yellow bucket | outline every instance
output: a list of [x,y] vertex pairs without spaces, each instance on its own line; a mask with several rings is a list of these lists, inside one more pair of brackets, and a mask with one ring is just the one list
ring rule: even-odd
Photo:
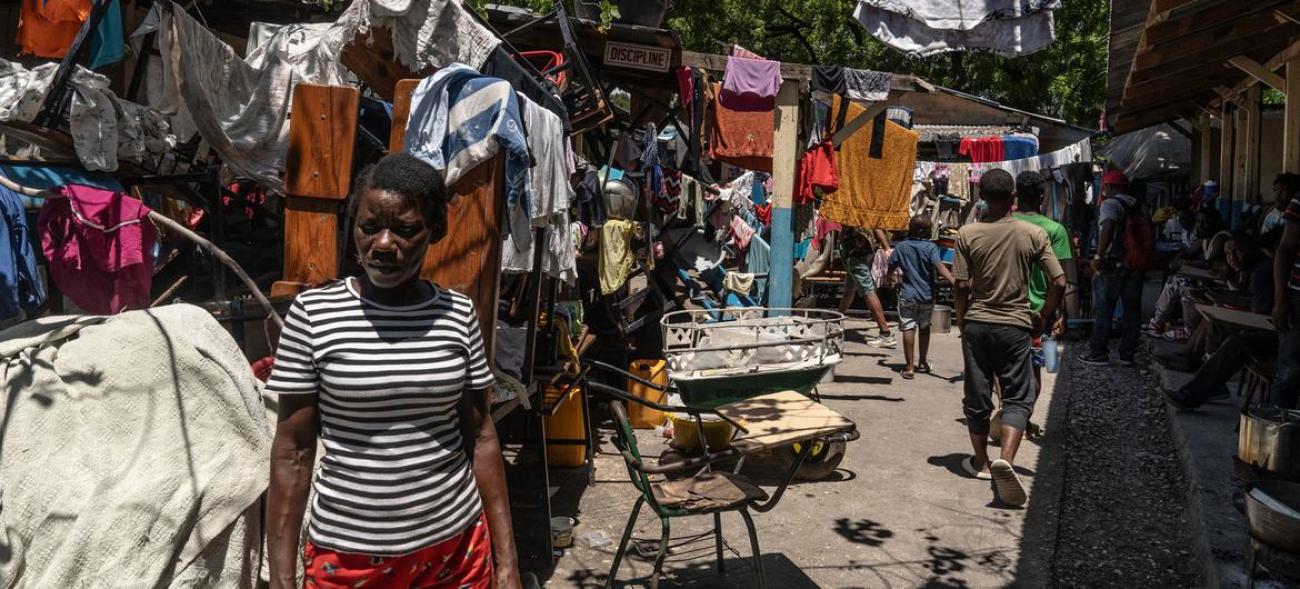
[[[699,438],[700,426],[690,415],[669,415],[673,429],[673,441],[676,448],[685,452],[701,451]],[[722,420],[706,418],[702,420],[704,434],[710,451],[715,452],[729,448],[734,427],[729,423]]]

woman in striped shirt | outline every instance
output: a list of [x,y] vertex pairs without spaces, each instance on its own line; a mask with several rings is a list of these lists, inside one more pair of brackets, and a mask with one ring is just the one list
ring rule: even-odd
[[[307,543],[303,548],[304,586],[315,589],[370,588],[516,588],[519,580],[500,445],[489,411],[491,374],[472,300],[418,278],[427,246],[446,235],[447,193],[435,169],[406,153],[384,158],[359,176],[353,198],[355,224],[352,231],[363,274],[301,293],[287,316],[268,389],[279,394],[279,419],[273,444],[267,527],[273,589],[293,588],[302,519],[311,496]],[[318,438],[325,451],[314,484],[312,474]]]

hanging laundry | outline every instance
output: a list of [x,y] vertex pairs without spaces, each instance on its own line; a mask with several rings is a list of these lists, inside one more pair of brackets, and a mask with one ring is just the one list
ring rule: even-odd
[[1025,2],[1021,0],[978,0],[959,2],[948,0],[859,0],[854,16],[867,31],[885,44],[915,57],[926,57],[950,51],[990,51],[1006,57],[1019,57],[1039,51],[1054,42],[1052,11],[1061,5],[1055,0]]
[[958,150],[959,154],[970,158],[972,163],[1000,162],[1005,160],[1004,153],[1004,145],[1002,137],[996,136],[971,138],[967,137],[962,139]]
[[723,281],[723,285],[725,289],[736,294],[743,295],[749,295],[753,290],[755,283],[755,277],[753,273],[745,273],[728,271]]
[[606,295],[616,292],[625,284],[634,262],[631,242],[636,226],[635,222],[624,220],[610,219],[601,227],[598,272],[602,295]]
[[23,201],[19,195],[0,185],[0,321],[15,317],[23,310],[34,310],[45,302],[46,295],[43,280],[39,272],[37,259]]
[[670,216],[676,215],[682,208],[682,192],[683,176],[681,172],[676,170],[665,170],[662,179],[662,191],[652,196],[652,202],[661,213]]
[[568,211],[574,198],[570,177],[575,169],[569,137],[564,128],[564,123],[561,118],[519,93],[518,98],[522,107],[523,122],[527,131],[527,145],[534,164],[528,171],[529,198],[528,202],[533,228],[541,228],[550,224],[550,219]]
[[153,248],[157,238],[157,231],[147,217],[150,211],[143,203],[124,194],[78,185],[68,185],[54,190],[65,197],[49,200],[41,211],[38,222],[43,252],[49,263],[49,274],[55,285],[76,305],[91,314],[115,314],[128,309],[148,308],[153,268]]
[[967,202],[971,199],[970,180],[970,165],[962,163],[952,163],[947,165],[949,178],[948,181],[948,194],[959,199],[963,202]]
[[425,161],[442,173],[447,184],[452,186],[466,173],[495,156],[499,150],[505,151],[505,193],[507,204],[509,234],[514,235],[516,247],[528,247],[532,218],[527,196],[530,192],[528,172],[532,164],[517,96],[509,83],[497,78],[486,77],[464,64],[452,64],[420,82],[413,94],[405,139],[406,151]]
[[[905,230],[909,222],[908,207],[917,151],[918,134],[889,121],[878,119],[874,124],[865,126],[852,135],[842,144],[838,159],[840,186],[838,191],[825,195],[821,213],[824,217],[850,227],[892,230]],[[865,109],[857,104],[849,103],[844,116],[834,124],[837,128],[859,116]],[[836,97],[832,107],[832,112],[841,112],[841,105],[845,99]],[[873,157],[872,151],[879,153],[879,157]]]
[[730,57],[726,68],[723,86],[723,93],[729,92],[743,99],[753,99],[765,102],[774,101],[782,83],[781,70],[781,62],[769,60]]
[[892,121],[909,130],[913,128],[914,113],[912,109],[907,107],[889,107],[886,112],[886,116],[888,120]]
[[584,174],[575,191],[575,195],[578,209],[579,219],[586,226],[592,228],[599,228],[605,223],[607,216],[605,199],[602,195],[599,174],[593,169],[588,169]]
[[815,189],[819,188],[825,193],[835,192],[839,187],[840,182],[837,165],[837,156],[832,141],[827,140],[812,149],[805,151],[800,160],[797,172],[796,190],[794,196],[794,202],[799,205],[814,202],[817,197]]
[[126,57],[125,44],[125,38],[120,0],[111,0],[102,20],[90,38],[90,69],[96,69],[122,61]]
[[680,102],[682,110],[689,113],[693,104],[695,93],[695,84],[694,73],[691,67],[687,66],[679,66],[674,72],[678,81]]
[[892,75],[884,72],[847,68],[843,68],[843,74],[845,90],[844,95],[850,99],[861,102],[874,102],[887,100],[891,88]]
[[837,66],[822,66],[818,65],[813,67],[813,76],[811,82],[811,87],[814,92],[823,92],[835,95],[845,95],[847,91],[845,72],[844,68]]
[[[750,241],[745,261],[745,269],[747,273],[756,274],[768,274],[770,270],[771,256],[771,247],[762,237],[757,235]],[[766,303],[767,295],[768,278],[756,278],[755,282],[754,299],[761,305]]]
[[753,52],[748,50],[743,47],[733,43],[730,56],[750,59],[761,60],[765,60],[766,58]]
[[1003,160],[1016,160],[1038,156],[1038,140],[1029,136],[1014,134],[1006,134],[1001,137],[1004,147]]
[[768,204],[756,205],[754,211],[755,215],[761,224],[765,227],[770,227],[772,220],[772,206],[769,202]]
[[18,41],[21,48],[21,53],[47,58],[61,58],[65,56],[86,18],[89,14],[90,0],[51,2],[46,3],[42,0],[23,0],[19,21]]
[[774,114],[771,108],[764,110],[745,110],[733,95],[721,91],[721,85],[714,83],[714,92],[718,95],[711,112],[713,126],[710,141],[710,153],[713,159],[734,164],[745,169],[771,172],[773,148]]
[[754,228],[740,215],[733,215],[730,220],[731,236],[731,245],[738,251],[744,251],[748,248],[750,243],[756,232]]

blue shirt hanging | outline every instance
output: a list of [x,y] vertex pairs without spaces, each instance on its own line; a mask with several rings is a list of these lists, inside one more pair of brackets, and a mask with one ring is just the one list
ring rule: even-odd
[[109,0],[109,4],[103,19],[91,36],[90,59],[90,69],[94,70],[121,61],[125,58],[125,39],[120,0]]
[[0,185],[0,319],[7,319],[17,316],[22,309],[30,310],[40,306],[46,298],[44,285],[38,270],[37,262],[22,200],[19,195]]

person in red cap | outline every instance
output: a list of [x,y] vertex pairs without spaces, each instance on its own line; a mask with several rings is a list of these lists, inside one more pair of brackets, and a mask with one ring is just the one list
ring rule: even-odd
[[[1079,359],[1085,365],[1109,365],[1109,338],[1112,330],[1115,308],[1118,303],[1123,302],[1122,337],[1119,352],[1121,365],[1132,366],[1140,340],[1142,292],[1147,267],[1154,254],[1154,243],[1148,218],[1145,241],[1139,235],[1145,214],[1138,199],[1128,193],[1129,181],[1123,171],[1111,170],[1103,173],[1102,184],[1103,199],[1100,206],[1098,247],[1091,263],[1094,273],[1093,280],[1094,322],[1089,351]],[[1152,250],[1129,252],[1130,242],[1140,244],[1137,248]]]

